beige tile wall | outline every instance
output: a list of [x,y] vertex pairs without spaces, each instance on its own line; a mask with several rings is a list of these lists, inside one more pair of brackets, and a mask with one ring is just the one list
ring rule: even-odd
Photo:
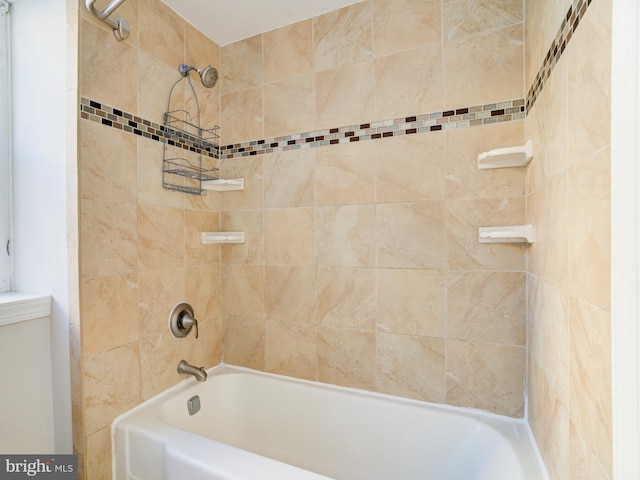
[[[93,480],[111,479],[111,451],[109,427],[115,417],[181,380],[175,369],[180,359],[208,367],[217,364],[221,358],[221,247],[213,245],[202,246],[199,241],[200,231],[218,230],[220,225],[220,198],[214,192],[202,198],[162,189],[162,143],[80,119],[78,147],[79,263],[79,318],[71,327],[75,355],[73,385],[74,450],[80,457],[81,477]],[[117,42],[109,29],[90,15],[80,1],[79,37],[80,49],[79,94],[161,124],[170,87],[179,77],[178,64],[185,63],[202,67],[211,64],[219,68],[219,47],[157,0],[129,0],[117,10],[131,25],[131,35],[123,42]],[[200,322],[199,338],[176,339],[170,336],[166,324],[171,308],[180,301],[190,301]],[[207,91],[194,80],[202,111],[203,125],[219,124],[219,86]],[[193,108],[193,94],[182,82],[174,92],[172,108]],[[105,2],[97,2],[97,7],[103,9]]]
[[[534,141],[536,156],[527,172],[527,220],[536,224],[538,241],[528,251],[529,336],[528,362],[529,368],[529,419],[552,480],[577,479],[612,479],[611,391],[610,222],[610,85],[611,0],[597,0],[592,3],[526,120],[526,135]],[[571,1],[530,1],[526,2],[527,81],[532,80],[541,61],[544,49],[549,46]]]
[[[224,177],[245,177],[246,190],[226,193],[221,197],[223,230],[246,230],[247,244],[222,246],[223,353],[226,362],[304,378],[438,402],[479,408],[514,416],[524,415],[524,395],[526,326],[525,251],[519,246],[477,244],[477,226],[519,224],[525,221],[525,170],[477,171],[476,154],[493,148],[524,143],[524,121],[270,154],[222,161]],[[523,14],[521,1],[466,2],[431,0],[371,0],[222,47],[221,119],[223,144],[367,122],[523,97]]]
[[[498,0],[469,2],[430,0],[370,0],[225,46],[221,53],[222,70],[221,105],[222,143],[227,144],[254,139],[373,121],[523,97],[523,14],[521,0]],[[475,14],[469,15],[469,5],[473,6]]]

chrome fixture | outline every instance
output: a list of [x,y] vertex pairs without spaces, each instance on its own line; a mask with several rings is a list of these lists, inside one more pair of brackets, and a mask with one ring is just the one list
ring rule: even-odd
[[196,71],[199,75],[202,83],[206,88],[210,88],[214,87],[217,82],[218,78],[218,72],[216,68],[209,65],[203,69],[199,69],[198,67],[181,64],[179,67],[179,71],[184,78],[192,71]]
[[178,374],[185,374],[194,376],[199,383],[207,380],[207,374],[203,367],[196,367],[191,365],[187,362],[185,360],[181,360],[178,365],[177,370]]
[[187,401],[187,406],[189,415],[192,416],[200,411],[201,407],[200,396],[196,395],[192,397]]
[[190,332],[192,328],[195,328],[195,338],[198,339],[198,323],[195,317],[193,308],[187,303],[182,302],[175,305],[170,314],[169,319],[169,328],[172,335],[177,338],[182,338],[187,336]]
[[127,0],[112,0],[110,4],[101,12],[96,9],[94,5],[97,0],[86,0],[86,8],[96,17],[111,27],[115,37],[118,41],[122,41],[128,37],[130,33],[130,27],[126,20],[119,18],[112,19],[108,18],[118,7]]

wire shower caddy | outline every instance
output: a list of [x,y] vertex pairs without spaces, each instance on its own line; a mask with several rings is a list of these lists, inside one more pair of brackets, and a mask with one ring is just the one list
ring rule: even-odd
[[[218,148],[219,126],[215,126],[208,128],[202,128],[200,124],[200,108],[196,92],[188,75],[182,77],[173,85],[169,94],[167,110],[164,115],[163,156],[163,188],[198,195],[206,195],[206,190],[202,187],[202,182],[212,180],[218,180],[218,169],[213,165]],[[190,86],[196,102],[197,118],[193,119],[189,111],[181,109],[170,110],[171,98],[175,86],[186,78]]]

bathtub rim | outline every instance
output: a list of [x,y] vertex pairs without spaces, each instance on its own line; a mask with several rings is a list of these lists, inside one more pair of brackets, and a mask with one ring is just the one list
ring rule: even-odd
[[[542,474],[542,480],[549,480],[548,473],[526,415],[521,418],[511,417],[471,407],[464,407],[425,401],[389,394],[288,376],[221,362],[207,369],[208,379],[216,376],[234,373],[248,374],[266,378],[274,378],[282,381],[301,384],[316,388],[339,392],[399,403],[406,405],[428,408],[448,414],[459,415],[482,423],[504,435],[500,425],[515,425],[518,430],[523,432],[533,452],[535,462]],[[149,398],[140,404],[116,417],[110,426],[111,444],[112,471],[116,472],[116,460],[117,456],[116,443],[119,426],[127,420],[154,404],[159,403],[175,394],[188,389],[199,384],[194,378],[189,377]],[[154,412],[154,418],[163,423],[159,409]],[[173,425],[165,424],[170,428],[183,430]]]

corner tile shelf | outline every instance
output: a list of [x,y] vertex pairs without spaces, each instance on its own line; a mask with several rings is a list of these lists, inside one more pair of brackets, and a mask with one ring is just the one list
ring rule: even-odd
[[245,244],[245,236],[244,232],[201,232],[201,242],[203,245],[210,244]]
[[479,227],[478,234],[479,243],[514,243],[531,244],[535,242],[535,229],[533,224],[527,224],[529,225],[509,226]]
[[501,148],[488,151],[479,154],[477,158],[477,163],[478,169],[486,169],[509,168],[526,166],[530,162],[533,157],[533,143],[530,139],[525,145],[521,146]]
[[235,179],[217,179],[202,181],[201,187],[205,190],[209,190],[222,192],[227,191],[244,190],[244,178],[237,178]]

